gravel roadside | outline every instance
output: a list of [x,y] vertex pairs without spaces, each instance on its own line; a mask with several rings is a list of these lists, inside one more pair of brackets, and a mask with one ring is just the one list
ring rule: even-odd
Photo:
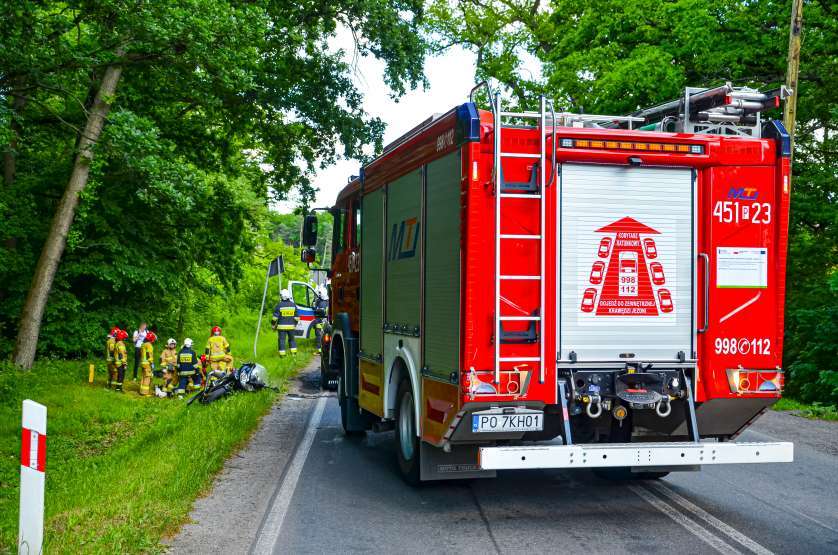
[[176,536],[164,540],[163,544],[170,553],[185,554],[228,553],[247,553],[256,536],[273,495],[281,481],[282,474],[292,456],[314,402],[321,393],[319,386],[319,356],[315,358],[290,384],[288,393],[276,402],[246,446],[227,461],[223,470],[216,478],[209,494],[197,500],[190,514],[190,522],[181,528]]

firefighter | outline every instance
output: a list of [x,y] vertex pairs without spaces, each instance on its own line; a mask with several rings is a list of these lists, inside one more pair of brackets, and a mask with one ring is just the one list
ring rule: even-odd
[[116,345],[116,336],[118,331],[120,331],[118,327],[114,327],[110,331],[107,337],[106,346],[106,356],[108,376],[108,388],[112,388],[117,376],[117,369],[114,358]]
[[316,352],[321,353],[323,332],[326,319],[324,316],[319,316],[316,314],[320,311],[327,313],[329,305],[328,298],[328,292],[325,286],[321,285],[317,292],[318,298],[314,305],[316,319],[315,322],[316,346]]
[[162,371],[163,383],[161,390],[165,395],[171,395],[177,384],[177,378],[176,367],[178,359],[178,355],[176,345],[178,344],[174,338],[169,338],[166,344],[166,348],[160,353],[160,366]]
[[140,358],[142,373],[139,390],[140,396],[152,396],[151,388],[154,369],[155,371],[153,343],[156,339],[156,335],[152,332],[148,331],[144,338],[140,353]]
[[117,370],[117,375],[116,379],[113,383],[115,391],[123,392],[123,383],[128,363],[128,358],[127,349],[125,345],[125,341],[128,337],[128,333],[121,329],[117,331],[115,336],[116,342],[114,349],[114,364]]
[[211,331],[211,335],[207,342],[205,352],[209,360],[210,370],[228,371],[228,366],[232,359],[230,355],[230,344],[222,334],[222,329],[218,326],[214,326]]
[[[192,390],[200,389],[200,384],[201,380],[200,373],[200,362],[197,354],[193,349],[193,340],[187,337],[177,355],[177,373],[179,380],[178,386],[175,392],[180,398],[185,393],[187,389]],[[190,377],[192,382],[190,384]]]
[[281,299],[274,309],[272,321],[272,328],[278,332],[278,349],[280,358],[286,356],[285,344],[287,339],[290,349],[291,354],[297,354],[297,348],[294,333],[298,318],[297,319],[298,312],[296,304],[292,300],[291,295],[288,289],[283,289],[280,294]]

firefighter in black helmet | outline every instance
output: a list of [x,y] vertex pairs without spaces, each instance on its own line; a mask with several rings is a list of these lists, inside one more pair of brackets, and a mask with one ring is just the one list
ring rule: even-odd
[[281,357],[286,356],[286,338],[292,355],[297,353],[297,347],[294,333],[297,322],[297,306],[293,301],[290,293],[288,289],[283,289],[280,295],[281,299],[274,309],[272,321],[272,326],[278,333],[278,350]]

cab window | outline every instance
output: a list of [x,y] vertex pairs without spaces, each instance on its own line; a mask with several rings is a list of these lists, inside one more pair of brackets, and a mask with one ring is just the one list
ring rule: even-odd
[[343,210],[337,207],[331,210],[333,218],[332,259],[334,260],[335,256],[343,251],[345,247],[346,227],[347,219]]

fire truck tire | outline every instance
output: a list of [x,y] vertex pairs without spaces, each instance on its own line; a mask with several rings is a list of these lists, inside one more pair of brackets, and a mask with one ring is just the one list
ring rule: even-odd
[[396,407],[397,408],[395,434],[397,458],[402,478],[409,484],[415,486],[420,484],[420,447],[418,437],[416,433],[415,410],[415,400],[409,379],[405,377],[400,383],[398,389]]
[[342,378],[341,378],[338,386],[341,420],[342,428],[346,437],[353,439],[364,437],[366,433],[364,429],[359,430],[350,425],[349,409],[350,400],[346,394]]

